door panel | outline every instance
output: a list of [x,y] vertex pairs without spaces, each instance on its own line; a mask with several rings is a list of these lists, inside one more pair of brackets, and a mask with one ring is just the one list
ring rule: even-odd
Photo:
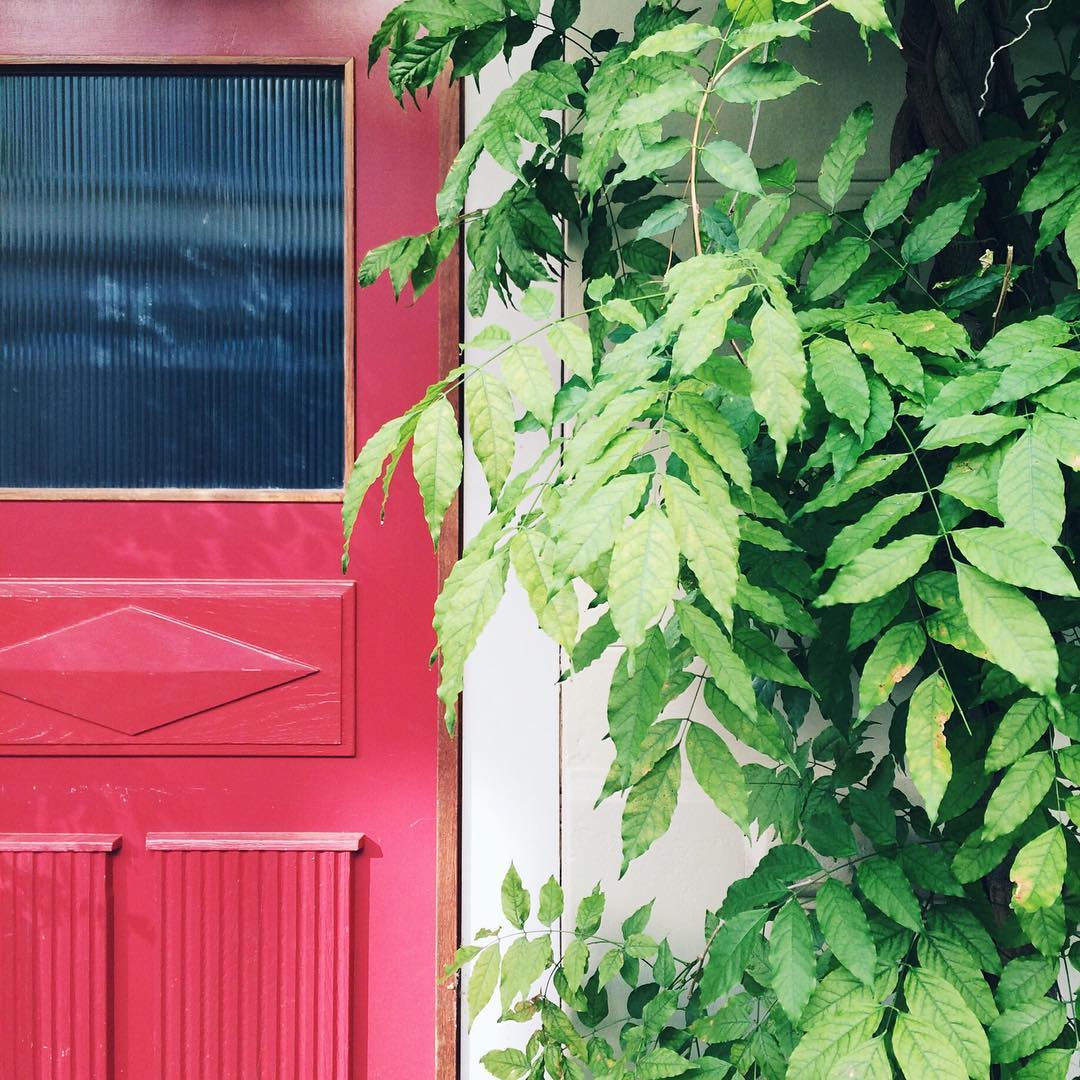
[[[122,837],[116,851],[16,851],[0,846],[0,1008],[18,1022],[0,1030],[0,1077],[40,1074],[74,1080],[215,1080],[234,1075],[253,1080],[420,1080],[434,1075],[437,735],[430,615],[437,580],[418,495],[399,478],[384,525],[371,504],[358,521],[348,582],[340,578],[340,501],[330,492],[193,493],[192,501],[175,501],[155,492],[0,492],[0,830],[24,845],[43,835]],[[0,38],[12,56],[46,58],[60,48],[73,58],[356,58],[358,71],[389,0],[8,0],[0,6]],[[380,242],[428,228],[439,177],[438,109],[403,112],[378,74],[355,85],[355,218],[347,222],[346,263]],[[355,432],[358,443],[418,398],[440,372],[439,287],[413,308],[397,307],[386,283],[358,294],[345,341],[355,346]],[[91,984],[62,1002],[47,991],[65,969]],[[73,1001],[75,1057],[50,1057],[64,1042],[64,1002]],[[362,835],[363,850],[334,849],[327,838]],[[159,675],[174,681],[175,695],[154,688]],[[237,848],[257,833],[270,848]],[[283,837],[300,837],[303,848],[285,849]]]

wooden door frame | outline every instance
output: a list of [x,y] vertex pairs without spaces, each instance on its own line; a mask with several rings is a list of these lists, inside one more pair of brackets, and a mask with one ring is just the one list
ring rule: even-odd
[[[461,872],[461,702],[459,698],[457,733],[449,734],[436,707],[433,722],[438,725],[436,835],[436,961],[438,974],[452,961],[460,940]],[[463,245],[460,238],[453,255],[443,264],[438,277],[438,333],[440,378],[459,365],[464,317],[462,307],[464,268]],[[460,1075],[460,976],[438,984],[436,1003],[435,1060],[437,1080],[456,1080]],[[460,82],[442,87],[437,99],[439,114],[439,145],[438,164],[440,179],[445,176],[464,139],[464,97]],[[438,555],[438,585],[441,589],[461,550],[462,497],[456,497],[445,517]],[[461,423],[461,390],[455,390],[450,396]]]

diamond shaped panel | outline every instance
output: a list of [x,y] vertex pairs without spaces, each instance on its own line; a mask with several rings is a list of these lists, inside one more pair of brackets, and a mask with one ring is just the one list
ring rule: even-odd
[[319,669],[180,620],[129,605],[0,650],[0,691],[131,736],[313,674]]

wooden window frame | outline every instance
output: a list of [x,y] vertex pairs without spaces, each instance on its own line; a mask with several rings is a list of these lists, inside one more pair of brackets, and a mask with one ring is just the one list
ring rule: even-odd
[[354,57],[198,55],[194,56],[54,55],[28,56],[0,55],[0,67],[205,67],[319,67],[342,70],[343,229],[344,363],[344,440],[343,483],[341,488],[220,488],[0,487],[0,501],[248,502],[341,503],[356,453],[355,416],[356,239],[355,64]]

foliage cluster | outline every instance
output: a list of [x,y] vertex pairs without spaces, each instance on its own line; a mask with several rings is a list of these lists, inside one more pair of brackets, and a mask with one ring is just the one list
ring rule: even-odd
[[[423,293],[464,225],[470,311],[481,315],[492,292],[536,319],[536,330],[518,340],[494,323],[469,344],[472,357],[366,443],[350,479],[344,514],[348,534],[369,486],[391,477],[408,444],[433,540],[461,480],[464,450],[451,397],[462,387],[470,441],[491,489],[491,514],[453,569],[435,609],[442,696],[451,724],[466,658],[499,602],[512,566],[544,630],[564,648],[570,675],[619,649],[606,710],[614,759],[601,797],[621,797],[624,868],[667,830],[686,772],[742,829],[774,830],[777,845],[705,915],[700,954],[680,960],[643,908],[606,936],[599,888],[569,917],[554,879],[540,888],[537,908],[513,869],[502,887],[506,929],[481,931],[459,954],[470,1020],[495,997],[504,1019],[534,1025],[526,1047],[488,1054],[487,1067],[498,1078],[832,1077],[1066,1078],[1079,1029],[1065,959],[1077,953],[1080,912],[1080,607],[1073,548],[1080,445],[1080,98],[1073,92],[1080,38],[1063,2],[1048,15],[1062,65],[1023,84],[1015,110],[987,110],[971,149],[947,156],[930,147],[901,163],[861,206],[849,194],[874,118],[864,104],[844,122],[820,164],[816,193],[796,193],[796,162],[760,163],[717,130],[722,117],[793,93],[808,81],[785,57],[825,7],[848,14],[876,49],[894,34],[881,0],[727,0],[712,19],[662,0],[641,5],[630,32],[578,30],[578,0],[439,0],[406,0],[390,13],[373,43],[398,98],[428,90],[447,68],[459,79],[526,48],[532,62],[467,137],[436,200],[437,226],[370,252],[359,277]],[[580,250],[586,310],[554,318],[547,283],[568,263],[567,238]],[[469,177],[485,152],[507,171],[509,186],[492,206],[465,214]],[[545,450],[514,474],[519,432],[546,432]],[[614,982],[630,994],[624,1015],[608,1015]]]

